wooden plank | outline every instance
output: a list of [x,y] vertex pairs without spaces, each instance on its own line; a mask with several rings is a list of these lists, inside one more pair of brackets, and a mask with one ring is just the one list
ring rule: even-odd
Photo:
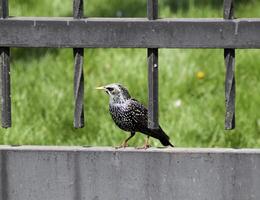
[[[73,49],[74,55],[74,96],[75,100],[74,119],[74,127],[76,128],[80,128],[84,127],[84,75],[83,71],[84,57],[84,49],[82,48],[75,48]],[[79,19],[83,17],[83,0],[74,0],[73,3],[73,13],[74,19]]]
[[116,48],[120,47],[125,48],[131,47],[136,48],[260,48],[260,19],[236,19],[232,20],[214,19],[161,19],[155,20],[139,19],[117,18],[107,18],[97,19],[91,18],[76,20],[69,18],[10,18],[12,19],[0,20],[0,46],[21,47],[73,47],[78,48],[91,47]]
[[[235,128],[235,97],[236,93],[235,76],[235,49],[224,49],[224,57],[226,69],[225,91],[226,112],[225,117],[225,129],[230,130]],[[224,0],[224,12],[223,16],[225,20],[230,20],[234,18],[234,1],[232,0]]]
[[[159,110],[158,105],[158,66],[158,48],[148,48],[147,50],[148,70],[148,103],[148,128],[153,129],[157,129],[159,128],[158,115]],[[158,0],[147,0],[147,16],[149,20],[156,20],[158,17]]]
[[[1,86],[1,124],[3,128],[7,128],[11,127],[11,102],[10,81],[10,48],[6,47],[0,47],[0,62],[1,74],[0,78]],[[0,18],[4,19],[8,17],[8,0],[0,0]]]

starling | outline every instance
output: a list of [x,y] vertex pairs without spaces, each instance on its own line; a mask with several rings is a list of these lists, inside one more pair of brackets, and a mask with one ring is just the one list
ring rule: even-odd
[[98,87],[95,89],[101,89],[105,91],[110,97],[109,106],[109,110],[112,118],[118,127],[123,130],[132,133],[118,148],[125,147],[127,146],[127,142],[134,136],[136,132],[140,132],[148,136],[147,137],[144,146],[145,149],[149,147],[149,138],[150,136],[159,140],[163,146],[174,146],[170,143],[169,138],[161,128],[154,130],[148,128],[148,112],[146,108],[140,103],[136,100],[131,97],[127,89],[120,84],[114,83],[104,86]]

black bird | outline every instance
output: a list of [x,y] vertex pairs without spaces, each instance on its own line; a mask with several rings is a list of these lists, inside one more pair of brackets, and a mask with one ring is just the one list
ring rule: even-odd
[[109,109],[112,118],[118,127],[125,131],[132,133],[119,147],[119,148],[127,146],[127,142],[134,136],[136,132],[140,132],[148,136],[147,137],[144,146],[145,149],[149,147],[149,136],[160,140],[161,144],[165,146],[174,146],[170,143],[169,138],[161,128],[154,130],[148,128],[148,112],[146,108],[140,103],[136,100],[131,97],[127,89],[120,84],[115,83],[104,86],[99,87],[95,88],[104,90],[110,96]]

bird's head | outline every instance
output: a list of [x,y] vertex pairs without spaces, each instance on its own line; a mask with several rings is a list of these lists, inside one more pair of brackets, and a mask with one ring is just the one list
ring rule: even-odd
[[110,97],[110,103],[123,103],[128,99],[132,98],[131,97],[127,89],[120,84],[116,83],[114,83],[104,86],[98,87],[95,89],[104,90]]

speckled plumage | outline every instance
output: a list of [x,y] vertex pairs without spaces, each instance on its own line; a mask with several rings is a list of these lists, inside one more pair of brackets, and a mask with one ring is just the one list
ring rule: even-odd
[[141,104],[135,100],[130,98],[125,101],[126,102],[120,103],[110,103],[109,106],[109,110],[112,117],[117,126],[125,131],[132,132],[130,131],[141,132],[143,130],[147,121],[147,111],[145,107]]
[[127,142],[137,131],[160,140],[161,143],[165,146],[174,146],[169,142],[169,138],[159,126],[159,130],[153,130],[148,128],[148,112],[146,108],[139,102],[131,97],[129,93],[126,88],[119,84],[111,84],[103,87],[110,96],[109,106],[109,110],[112,117],[117,126],[123,130],[131,133],[131,136],[124,142]]

